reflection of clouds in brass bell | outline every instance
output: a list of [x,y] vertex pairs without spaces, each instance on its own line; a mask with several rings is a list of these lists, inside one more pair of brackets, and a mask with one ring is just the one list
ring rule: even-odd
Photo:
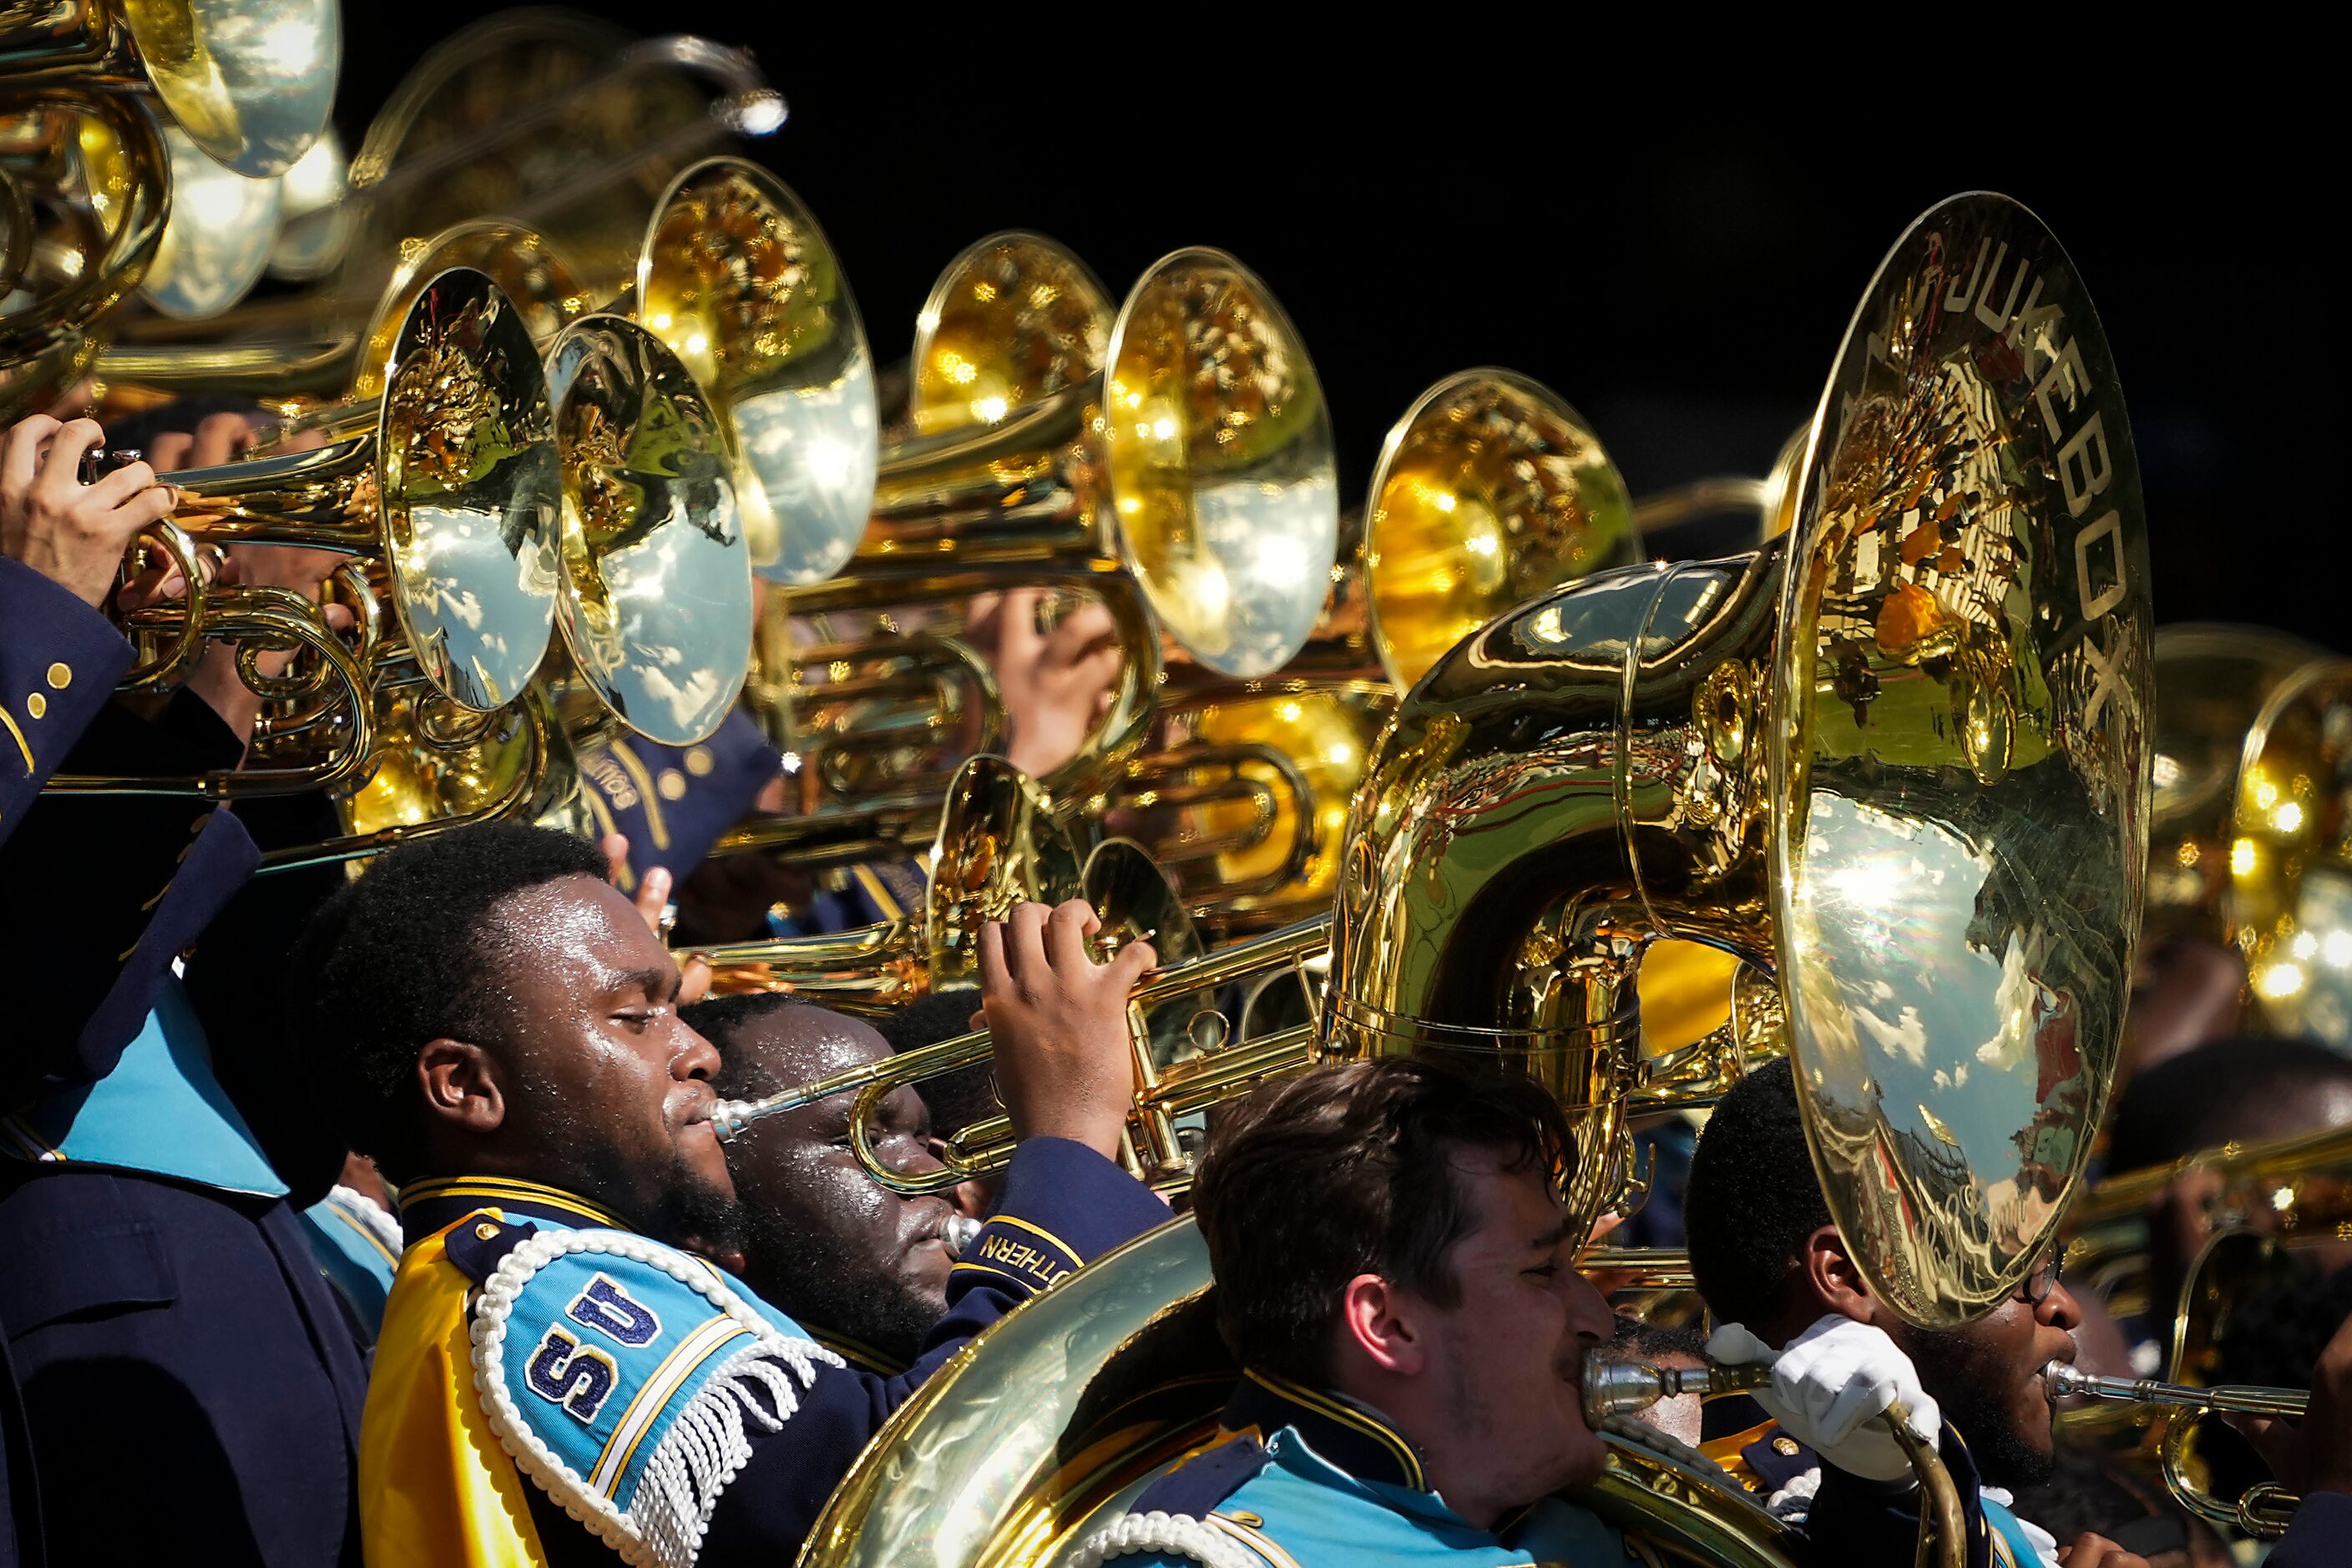
[[[761,504],[773,518],[777,532],[772,554],[755,559],[755,570],[770,581],[796,584],[818,582],[832,575],[854,552],[869,520],[875,492],[877,416],[872,363],[861,342],[837,381],[809,387],[786,387],[740,395],[730,409],[742,460],[738,478],[747,493],[738,499],[749,518]],[[756,484],[759,500],[748,492]]]
[[282,174],[302,157],[328,122],[341,58],[341,0],[207,0],[193,5],[129,6],[128,17],[144,65],[172,115],[215,158],[242,175],[258,177]]
[[717,416],[675,354],[646,330],[624,318],[593,314],[573,322],[556,337],[550,358],[562,475],[564,589],[557,614],[568,644],[601,699],[630,727],[661,743],[684,745],[707,738],[725,717],[748,668],[752,632],[749,556]]
[[1195,494],[1193,508],[1202,544],[1190,559],[1179,559],[1171,573],[1203,610],[1202,622],[1218,626],[1223,646],[1187,645],[1208,667],[1237,678],[1265,675],[1281,668],[1305,641],[1321,608],[1337,545],[1339,506],[1335,472],[1327,468],[1286,484],[1247,480],[1204,485]]
[[268,258],[278,220],[281,190],[277,180],[247,178],[217,163],[175,125],[163,128],[172,172],[172,205],[164,232],[142,286],[143,295],[160,313],[180,319],[203,319],[221,312],[242,297],[257,280]]
[[481,273],[456,268],[436,277],[418,294],[394,347],[394,373],[380,420],[383,495],[395,607],[425,676],[453,700],[478,710],[501,707],[520,697],[543,657],[555,613],[559,489],[545,378],[523,319],[495,284]]

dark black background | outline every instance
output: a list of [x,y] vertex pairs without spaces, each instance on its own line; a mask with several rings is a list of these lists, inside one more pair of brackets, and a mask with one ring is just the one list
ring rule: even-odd
[[[1862,289],[1910,218],[1951,192],[1999,188],[2032,206],[2069,247],[2099,304],[2132,412],[2150,515],[2158,619],[2261,620],[2344,647],[2339,627],[2339,246],[2342,131],[2307,135],[2303,121],[2343,89],[2306,81],[2294,40],[2140,39],[2122,57],[2105,37],[2059,37],[2033,13],[1971,9],[1923,13],[1917,40],[1892,39],[1885,19],[1820,24],[1820,38],[1725,39],[1695,9],[1613,15],[1654,29],[1638,41],[1479,6],[1324,15],[1308,34],[1272,8],[919,10],[873,3],[850,11],[770,5],[668,12],[594,8],[643,33],[684,28],[754,48],[793,113],[754,153],[800,191],[843,257],[879,362],[903,356],[931,278],[961,246],[997,227],[1035,227],[1074,247],[1118,293],[1159,254],[1192,243],[1233,249],[1276,290],[1318,360],[1335,416],[1345,498],[1359,500],[1385,429],[1429,382],[1479,363],[1516,367],[1565,394],[1599,430],[1638,494],[1706,473],[1763,473],[1783,437],[1809,414]],[[347,7],[347,62],[338,116],[349,145],[415,58],[472,11],[362,0]]]

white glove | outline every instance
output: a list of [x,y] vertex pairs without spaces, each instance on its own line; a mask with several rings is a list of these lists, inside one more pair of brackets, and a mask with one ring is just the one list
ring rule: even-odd
[[1937,1404],[1923,1391],[1912,1363],[1883,1330],[1832,1313],[1819,1320],[1778,1354],[1741,1325],[1727,1322],[1717,1329],[1706,1346],[1709,1359],[1726,1364],[1771,1361],[1771,1384],[1752,1392],[1759,1404],[1794,1437],[1815,1449],[1829,1465],[1871,1480],[1892,1481],[1909,1478],[1913,1472],[1900,1444],[1877,1418],[1898,1400],[1908,1411],[1910,1429],[1932,1449],[1937,1448],[1941,1422]]

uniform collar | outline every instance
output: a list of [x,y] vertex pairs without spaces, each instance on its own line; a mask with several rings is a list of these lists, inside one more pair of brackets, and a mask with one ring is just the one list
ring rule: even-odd
[[1220,1419],[1225,1432],[1256,1432],[1262,1441],[1286,1426],[1296,1429],[1315,1454],[1352,1478],[1423,1492],[1431,1490],[1419,1450],[1381,1413],[1339,1393],[1310,1389],[1261,1370],[1245,1370]]
[[404,1247],[412,1246],[477,1211],[494,1207],[511,1219],[538,1219],[572,1229],[585,1226],[629,1231],[634,1227],[604,1207],[557,1188],[512,1177],[478,1174],[422,1179],[401,1187],[397,1201]]

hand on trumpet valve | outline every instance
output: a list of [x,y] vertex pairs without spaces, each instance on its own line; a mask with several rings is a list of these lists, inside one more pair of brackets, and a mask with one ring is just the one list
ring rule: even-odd
[[1018,905],[1007,919],[983,927],[979,946],[983,1022],[992,1033],[999,1091],[1016,1137],[1065,1137],[1116,1159],[1134,1095],[1134,1068],[1127,1020],[1129,996],[1139,978],[1158,962],[1149,942],[1132,942],[1108,963],[1097,964],[1088,948],[1101,923],[1087,902],[1074,900],[1050,909],[1035,902]]
[[1829,1465],[1872,1480],[1895,1481],[1912,1476],[1912,1465],[1893,1435],[1878,1418],[1898,1401],[1908,1411],[1910,1430],[1931,1448],[1937,1447],[1942,1421],[1937,1402],[1923,1390],[1912,1362],[1883,1329],[1833,1313],[1824,1315],[1778,1353],[1742,1325],[1729,1322],[1718,1327],[1705,1347],[1708,1360],[1726,1364],[1771,1362],[1771,1382],[1752,1391],[1755,1398],[1793,1437],[1819,1451]]
[[2301,1423],[2291,1425],[2284,1417],[2229,1415],[2222,1416],[2249,1440],[2288,1491],[2306,1496],[2315,1491],[2352,1492],[2352,1318],[2347,1318],[2328,1342],[2316,1363],[2308,1402]]
[[1045,590],[1030,588],[975,596],[970,603],[965,637],[994,670],[1010,727],[1007,759],[1034,777],[1042,777],[1071,760],[1111,698],[1124,659],[1110,614],[1090,598],[1048,624],[1041,618],[1049,600]]
[[94,607],[104,605],[128,548],[141,531],[171,514],[176,499],[173,487],[157,483],[152,466],[136,460],[87,485],[79,478],[83,455],[103,444],[104,433],[96,422],[83,418],[62,424],[47,416],[33,416],[16,423],[0,440],[0,551],[56,582]]

